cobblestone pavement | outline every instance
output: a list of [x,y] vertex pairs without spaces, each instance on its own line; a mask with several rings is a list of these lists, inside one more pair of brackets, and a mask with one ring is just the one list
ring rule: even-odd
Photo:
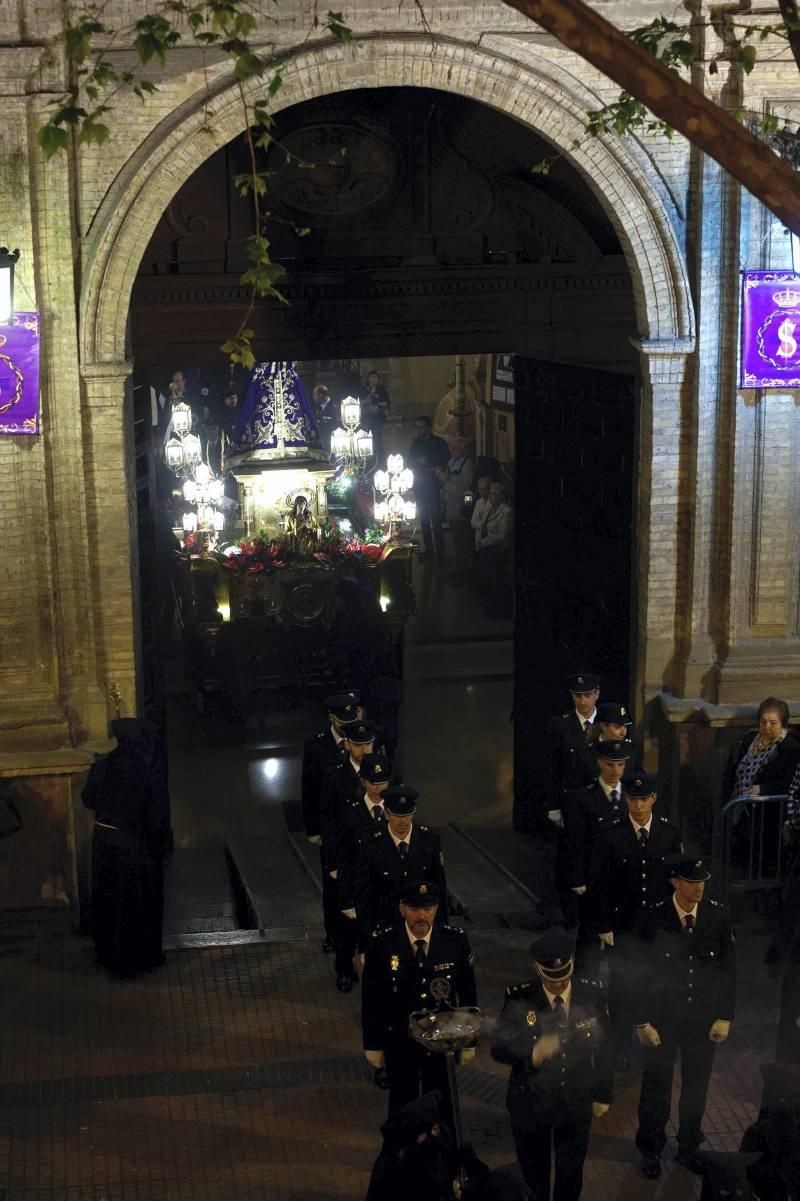
[[[13,1201],[361,1201],[379,1145],[378,1126],[385,1116],[386,1094],[375,1089],[359,1052],[359,997],[335,992],[332,961],[309,942],[171,952],[162,970],[135,982],[113,981],[95,967],[88,942],[40,943],[35,954],[2,959],[3,987],[0,1003],[0,1197],[4,1181]],[[774,995],[759,964],[762,941],[743,939],[740,944],[742,1001],[730,1043],[719,1049],[705,1126],[709,1147],[732,1150],[758,1109],[758,1063],[771,1057],[774,1044]],[[617,1100],[609,1115],[595,1126],[583,1197],[681,1201],[698,1195],[697,1180],[671,1161],[657,1186],[639,1176],[633,1144],[638,1075],[620,1077]],[[484,1045],[472,1066],[460,1072],[465,1124],[480,1156],[494,1166],[513,1161],[503,1102],[506,1071],[493,1063]],[[491,1020],[502,1000],[503,984],[527,977],[525,932],[502,930],[473,933],[482,999]]]

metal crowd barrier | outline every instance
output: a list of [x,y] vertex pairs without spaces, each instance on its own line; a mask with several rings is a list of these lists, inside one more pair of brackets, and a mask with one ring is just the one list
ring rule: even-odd
[[720,883],[722,895],[727,899],[731,893],[753,892],[779,889],[783,884],[789,849],[783,839],[784,815],[788,798],[786,793],[762,796],[739,796],[732,799],[723,807],[719,816],[715,838],[715,877]]

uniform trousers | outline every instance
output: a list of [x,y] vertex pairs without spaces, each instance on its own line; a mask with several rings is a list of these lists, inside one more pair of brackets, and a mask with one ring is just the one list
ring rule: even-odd
[[425,1093],[434,1090],[440,1090],[443,1100],[443,1112],[452,1127],[453,1123],[445,1055],[427,1051],[408,1036],[390,1040],[384,1048],[385,1065],[389,1081],[389,1114],[393,1113]]
[[339,912],[337,897],[337,882],[331,878],[325,862],[324,856],[321,849],[322,902],[325,937],[335,943],[335,941]]
[[608,970],[608,1004],[611,1034],[615,1058],[629,1055],[637,996],[637,982],[634,970],[634,963],[628,946],[633,936],[625,932],[615,932],[615,945],[601,954],[607,956]]
[[644,1065],[638,1113],[639,1125],[635,1145],[646,1158],[660,1156],[666,1143],[665,1127],[669,1119],[674,1064],[679,1051],[681,1058],[681,1088],[679,1106],[678,1142],[682,1149],[693,1152],[697,1150],[703,1138],[701,1127],[713,1062],[715,1045],[708,1037],[713,1018],[680,1015],[677,1019],[661,1022],[656,1025],[661,1041],[660,1047],[643,1048]]
[[357,948],[359,937],[359,926],[356,920],[347,917],[337,910],[336,927],[336,933],[334,939],[335,957],[335,969],[337,977],[352,977],[354,973],[353,961]]
[[550,1201],[551,1160],[555,1159],[555,1177],[553,1189],[553,1201],[577,1201],[581,1194],[584,1163],[588,1148],[591,1124],[591,1110],[584,1114],[565,1109],[546,1120],[533,1118],[522,1126],[512,1120],[512,1129],[518,1159],[525,1183],[530,1191],[530,1201]]

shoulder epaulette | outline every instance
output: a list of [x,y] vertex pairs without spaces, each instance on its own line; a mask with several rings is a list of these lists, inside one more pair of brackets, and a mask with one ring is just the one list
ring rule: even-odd
[[566,712],[561,715],[562,719],[566,719],[570,717],[571,716],[570,711]]
[[370,937],[377,938],[392,932],[394,928],[392,925],[383,925],[376,928]]
[[719,909],[723,909],[724,907],[723,903],[717,900],[713,899],[709,899],[709,904],[714,907]]
[[451,925],[445,924],[441,926],[441,930],[462,935],[464,934],[464,930],[462,928],[453,926]]
[[665,824],[669,824],[669,820],[665,817],[662,816],[658,818],[659,821]]
[[415,824],[417,831],[423,831],[428,832],[431,828],[427,826],[422,824]]
[[510,998],[514,998],[519,996],[530,990],[530,982],[525,981],[514,985],[507,986],[506,995]]
[[661,909],[665,906],[666,902],[665,900],[660,900],[662,901],[655,902],[652,907],[652,910],[656,910]]
[[603,988],[602,982],[598,980],[591,979],[584,977],[577,978],[579,983],[588,985],[599,988]]

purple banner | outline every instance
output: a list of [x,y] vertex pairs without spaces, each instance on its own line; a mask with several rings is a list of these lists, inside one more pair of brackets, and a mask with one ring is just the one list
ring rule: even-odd
[[39,433],[39,313],[16,313],[9,325],[0,324],[0,434],[34,435]]
[[790,271],[752,271],[743,273],[741,340],[741,388],[800,388],[800,276]]

